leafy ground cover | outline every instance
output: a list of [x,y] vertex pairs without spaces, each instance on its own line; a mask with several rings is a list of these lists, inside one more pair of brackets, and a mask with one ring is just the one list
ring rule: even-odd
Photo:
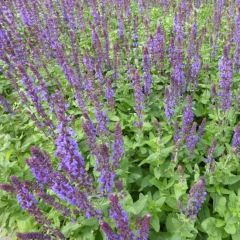
[[0,1],[0,130],[0,189],[0,236],[7,236],[11,239],[45,239],[98,240],[102,239],[117,240],[177,240],[198,239],[221,240],[240,240],[240,193],[239,189],[240,175],[239,155],[240,133],[239,117],[240,15],[240,2],[219,0],[213,1],[159,1],[104,0],[100,1],[62,0],[22,1]]

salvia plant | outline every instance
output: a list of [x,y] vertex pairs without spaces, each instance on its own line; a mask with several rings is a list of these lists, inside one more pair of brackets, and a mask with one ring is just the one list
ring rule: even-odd
[[1,175],[0,223],[0,234],[11,235],[13,239],[61,239],[158,240],[217,239],[235,240],[240,239],[240,192],[239,188],[240,174],[239,152],[240,148],[239,98],[240,34],[240,1],[162,0],[34,0],[8,0],[0,2],[0,77],[1,135],[0,157]]

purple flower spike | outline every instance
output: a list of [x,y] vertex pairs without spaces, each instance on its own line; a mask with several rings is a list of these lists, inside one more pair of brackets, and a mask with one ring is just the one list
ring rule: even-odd
[[12,108],[10,104],[6,99],[6,98],[1,95],[0,96],[0,105],[2,105],[2,108],[3,106],[5,112],[12,113],[13,113],[13,112]]
[[64,126],[61,122],[58,127],[57,132],[58,135],[55,142],[57,147],[56,152],[56,156],[60,158],[61,160],[60,167],[70,176],[72,180],[77,182],[78,183],[83,187],[87,187],[87,188],[91,186],[91,180],[87,173],[85,169],[85,162],[79,150],[77,141],[73,138],[75,134],[74,134],[73,130],[69,127]]
[[205,132],[206,122],[206,118],[204,118],[199,126],[198,131],[198,136],[200,140],[203,136]]
[[219,38],[220,28],[222,20],[223,13],[224,7],[224,0],[216,0],[214,6],[213,21],[214,25],[214,31],[215,39],[212,45],[212,57],[215,57],[217,52],[217,43]]
[[194,122],[190,131],[186,138],[186,144],[189,151],[191,153],[193,152],[199,139],[196,131],[197,123]]
[[34,189],[38,197],[40,197],[44,202],[44,203],[49,205],[53,207],[65,217],[66,217],[70,216],[70,209],[67,208],[61,204],[57,201],[56,202],[56,197],[50,195],[46,193],[45,193],[43,189],[38,187],[38,189],[36,186],[36,189]]
[[[234,56],[234,62],[236,70],[238,70],[239,72],[240,66],[240,28],[239,30],[240,22],[240,9],[239,7],[238,14],[236,18],[235,26],[235,30],[234,34],[233,39],[236,45]],[[239,6],[240,8],[240,0],[239,2]]]
[[192,104],[192,98],[190,95],[187,99],[187,104],[184,110],[183,116],[182,133],[184,135],[185,135],[190,131],[194,117],[193,111],[192,108],[193,107]]
[[[46,184],[48,185],[51,181],[51,175],[53,172],[54,171],[52,166],[50,158],[48,154],[42,151],[38,148],[36,147],[32,147],[31,149],[31,153],[32,157],[26,160],[27,163],[31,169],[32,173],[37,180],[38,183],[41,184]],[[43,169],[44,169],[44,171],[40,171]]]
[[200,8],[201,6],[201,0],[195,0],[195,6],[196,8]]
[[36,19],[33,15],[33,10],[32,12],[29,8],[29,4],[27,8],[26,2],[25,4],[23,1],[16,1],[16,6],[17,10],[20,14],[22,22],[29,27],[30,27],[35,24]]
[[112,229],[109,225],[109,224],[103,221],[103,222],[100,223],[100,226],[103,231],[107,237],[108,240],[119,240],[120,238],[120,236],[118,234],[114,233]]
[[152,215],[149,214],[145,215],[143,219],[141,221],[139,225],[140,225],[139,236],[137,239],[138,240],[148,240],[149,231],[150,223],[151,216]]
[[129,239],[134,239],[134,235],[132,231],[130,230],[129,221],[127,214],[122,208],[120,205],[117,195],[113,194],[109,197],[109,198],[111,206],[110,211],[110,216],[116,223],[117,229],[121,237],[118,239],[125,240]]
[[165,93],[164,99],[165,115],[168,120],[169,121],[173,116],[175,111],[176,101],[174,93],[173,94],[174,90],[173,91],[172,86],[168,86],[170,87],[166,88]]
[[98,107],[100,106],[97,106],[95,111],[95,115],[97,122],[97,133],[100,135],[104,135],[108,133],[107,125],[108,123],[108,118],[105,112]]
[[119,166],[119,162],[122,156],[123,156],[124,150],[124,144],[123,139],[122,132],[120,124],[121,123],[117,123],[115,129],[115,137],[114,142],[112,148],[112,160],[114,168],[117,169]]
[[142,91],[142,87],[140,77],[137,70],[135,69],[133,69],[132,76],[132,83],[134,91],[135,103],[135,110],[137,115],[139,119],[138,120],[138,124],[136,124],[140,127],[142,126],[143,112],[143,106],[144,96]]
[[195,54],[193,58],[193,63],[192,61],[190,73],[191,77],[194,81],[195,87],[197,84],[197,80],[201,67],[201,59],[199,55],[200,54]]
[[50,240],[52,239],[49,235],[41,233],[33,232],[29,233],[17,233],[17,238],[21,240]]
[[179,44],[182,44],[184,39],[184,21],[183,14],[181,14],[180,12],[176,14],[174,18],[174,30],[176,42]]
[[57,117],[59,121],[65,123],[69,122],[69,117],[67,116],[68,104],[67,105],[62,94],[60,91],[56,91],[51,97],[54,103],[54,110]]
[[14,187],[16,190],[17,195],[17,199],[21,207],[34,217],[38,223],[50,225],[51,223],[43,216],[41,211],[40,210],[37,205],[37,201],[29,190],[27,186],[23,183],[18,180],[17,177],[13,176],[11,179]]
[[163,65],[165,52],[165,34],[163,29],[162,26],[158,26],[157,30],[155,35],[151,35],[149,41],[148,39],[148,44],[149,52],[151,55],[154,63],[159,63],[161,67]]
[[25,88],[27,95],[31,100],[35,107],[38,113],[43,119],[45,122],[46,124],[47,122],[50,124],[47,124],[51,127],[53,126],[51,121],[48,117],[43,107],[41,99],[39,96],[39,93],[37,88],[35,85],[33,78],[27,74],[26,69],[21,65],[19,65],[18,68],[22,78],[22,83]]
[[151,60],[149,55],[148,48],[144,48],[143,57],[143,61],[144,77],[144,92],[147,96],[150,92],[152,83],[152,77],[150,72],[151,70]]
[[219,83],[220,87],[220,91],[219,95],[221,103],[221,106],[222,110],[226,112],[227,111],[230,109],[232,101],[232,95],[231,91],[232,81],[233,70],[232,61],[229,57],[228,55],[229,55],[230,48],[229,46],[225,46],[223,55],[219,62],[220,81]]
[[105,96],[110,107],[113,108],[114,108],[115,104],[114,96],[114,94],[115,96],[114,91],[112,87],[112,84],[111,79],[107,78],[109,79],[106,79],[106,85]]
[[102,60],[103,56],[103,51],[102,46],[100,41],[99,36],[95,28],[92,28],[92,48],[95,49],[96,53],[97,53],[100,60]]
[[211,166],[213,162],[213,155],[216,149],[217,143],[216,139],[215,138],[212,142],[211,146],[208,150],[207,160],[206,158],[205,162]]
[[119,17],[118,20],[118,34],[119,38],[123,38],[124,36],[124,23],[122,17]]
[[82,125],[84,131],[86,135],[88,143],[88,145],[93,153],[97,152],[96,151],[96,129],[94,124],[88,116],[87,118]]
[[15,193],[15,189],[12,185],[8,184],[0,184],[0,189],[10,193]]
[[184,212],[186,216],[192,219],[194,219],[196,218],[199,211],[206,198],[207,194],[205,187],[205,180],[202,178],[196,183],[192,186],[189,193],[187,206]]
[[79,190],[69,183],[69,182],[62,174],[55,172],[52,176],[51,188],[54,193],[58,195],[58,197],[67,202],[77,207],[82,210],[87,218],[92,217],[99,217],[100,213],[101,212],[96,211],[93,207],[89,201],[86,193]]
[[233,137],[232,142],[232,147],[234,151],[237,151],[239,149],[240,143],[240,123],[239,123],[236,128],[235,128]]
[[181,138],[181,128],[180,130],[179,125],[177,121],[175,121],[174,124],[174,135],[173,139],[175,144],[178,144],[180,142]]
[[109,154],[109,150],[106,144],[101,144],[98,149],[97,155],[96,166],[95,165],[96,170],[100,172],[101,174],[99,181],[101,185],[101,191],[104,192],[112,192],[113,183],[115,175],[114,171],[112,171],[112,168],[110,164]]

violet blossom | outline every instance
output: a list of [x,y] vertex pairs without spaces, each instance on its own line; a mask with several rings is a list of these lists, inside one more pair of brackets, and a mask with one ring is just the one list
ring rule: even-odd
[[220,82],[219,81],[220,90],[219,94],[221,105],[222,110],[225,112],[229,110],[231,106],[232,100],[232,95],[231,91],[232,83],[233,72],[232,61],[229,57],[230,46],[225,46],[223,55],[219,62]]
[[192,219],[194,219],[196,218],[199,211],[206,198],[207,194],[205,186],[205,180],[202,178],[196,182],[191,188],[189,193],[187,206],[184,212],[184,214],[188,217]]

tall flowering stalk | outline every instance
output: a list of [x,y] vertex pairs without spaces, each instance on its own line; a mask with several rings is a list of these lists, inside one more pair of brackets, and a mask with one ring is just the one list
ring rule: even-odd
[[200,0],[196,0],[194,1],[195,7],[199,9],[201,7],[202,1]]
[[200,140],[204,135],[205,133],[206,128],[205,130],[206,126],[206,118],[204,118],[198,128],[198,136]]
[[150,53],[152,58],[152,62],[155,64],[160,64],[158,65],[162,68],[163,66],[165,54],[165,33],[163,28],[160,24],[157,28],[155,35],[149,37],[148,43],[149,53]]
[[112,146],[112,160],[114,168],[117,169],[119,166],[119,162],[124,153],[124,143],[120,123],[117,123],[115,127],[115,135],[114,142]]
[[239,27],[240,23],[240,8],[239,6],[238,13],[238,14],[235,21],[235,29],[234,33],[233,38],[235,45],[234,62],[235,67],[238,72],[240,68],[240,31]]
[[37,111],[37,112],[43,121],[44,125],[51,129],[55,128],[52,122],[49,118],[43,106],[43,102],[39,93],[40,92],[41,93],[42,91],[42,96],[45,96],[47,101],[47,98],[48,100],[46,86],[43,87],[43,86],[39,89],[34,82],[32,77],[28,75],[28,74],[25,68],[21,65],[18,66],[18,71],[20,74],[22,78],[22,83],[26,90],[27,96],[31,101],[35,107]]
[[109,240],[116,240],[114,239],[123,240],[131,239],[142,240],[147,240],[149,232],[149,228],[150,220],[151,216],[148,214],[144,216],[141,220],[137,221],[137,224],[138,230],[135,234],[130,228],[130,223],[129,218],[127,214],[122,208],[119,202],[119,197],[115,194],[111,194],[109,197],[110,204],[111,204],[109,212],[111,218],[115,221],[117,230],[117,234],[113,232],[109,225],[105,222],[101,223],[104,227],[104,229],[103,229]]
[[49,205],[53,207],[54,208],[65,217],[69,217],[71,213],[70,209],[64,206],[59,202],[55,196],[52,196],[46,193],[42,187],[39,187],[36,183],[36,186],[34,186],[34,191],[38,197],[42,199],[44,203]]
[[56,156],[61,159],[60,168],[64,170],[70,177],[74,181],[75,181],[83,187],[91,187],[91,180],[88,175],[85,169],[85,162],[79,150],[77,142],[74,138],[74,132],[68,125],[70,119],[69,118],[66,113],[68,107],[65,102],[60,92],[55,92],[57,93],[53,96],[55,103],[54,101],[55,112],[59,121],[57,129],[57,137],[55,141],[56,147]]
[[192,219],[194,219],[196,218],[199,211],[206,198],[207,194],[205,187],[205,180],[202,178],[192,186],[189,193],[187,206],[185,210],[184,209],[184,214],[188,217]]
[[217,49],[217,45],[220,33],[220,28],[222,20],[222,18],[224,7],[224,0],[216,0],[215,4],[214,4],[213,21],[213,26],[214,30],[213,35],[212,53],[212,57],[215,57]]
[[144,92],[147,96],[150,92],[152,83],[151,69],[151,60],[149,54],[148,49],[146,46],[143,51],[143,61],[144,77]]
[[172,67],[171,78],[171,84],[173,87],[175,96],[178,98],[183,92],[184,89],[185,79],[183,60],[183,52],[184,32],[184,15],[180,12],[174,16],[174,23],[173,34],[170,40],[169,54],[171,66]]
[[113,185],[114,181],[115,174],[113,170],[112,166],[110,162],[109,148],[108,147],[106,144],[101,144],[98,148],[96,159],[96,163],[95,166],[96,170],[100,172],[99,182],[101,187],[101,192],[108,192],[106,193],[112,192]]
[[101,227],[103,231],[107,237],[108,240],[119,240],[120,238],[120,236],[118,234],[114,233],[114,232],[110,226],[107,222],[102,221],[100,224]]
[[196,129],[197,128],[197,124],[195,121],[192,125],[191,129],[188,134],[186,138],[186,145],[190,153],[192,153],[194,150],[197,144],[199,139],[198,136]]
[[140,226],[139,233],[139,237],[137,237],[137,240],[147,240],[148,238],[149,233],[149,229],[151,217],[152,216],[148,214],[146,215],[145,215],[143,219],[142,218],[139,224]]
[[214,170],[215,164],[213,156],[216,149],[217,143],[216,139],[215,138],[212,142],[212,143],[209,149],[208,150],[207,159],[206,157],[205,161],[207,165],[207,171],[209,172],[213,172]]
[[169,121],[174,115],[176,103],[176,98],[174,94],[174,90],[172,86],[170,86],[166,88],[165,92],[164,101],[165,115],[168,120]]
[[232,141],[232,147],[235,152],[238,152],[240,144],[240,124],[238,124],[235,129],[234,132],[233,138]]
[[187,51],[188,70],[188,84],[190,83],[194,84],[195,89],[196,88],[198,77],[201,67],[201,58],[199,52],[199,47],[200,43],[197,39],[197,31],[198,29],[197,24],[198,23],[194,22],[191,29],[189,43]]
[[64,124],[59,124],[57,132],[58,136],[55,142],[57,147],[55,155],[60,158],[61,162],[60,167],[69,175],[72,180],[72,181],[76,181],[80,186],[85,187],[90,187],[91,185],[91,180],[88,175],[85,169],[85,162],[79,150],[78,145],[75,139],[74,140],[74,135],[75,135],[72,129],[63,125]]
[[110,212],[110,216],[116,223],[116,224],[120,237],[119,239],[123,240],[128,239],[134,239],[134,235],[130,228],[129,224],[129,220],[126,212],[121,208],[117,195],[113,194],[112,194],[109,199],[111,204]]
[[115,94],[113,88],[111,79],[107,78],[109,79],[106,79],[106,83],[105,96],[107,100],[109,106],[113,109],[115,105],[115,100],[114,98]]
[[85,121],[84,119],[84,121],[82,125],[84,131],[88,142],[88,145],[93,155],[96,155],[97,143],[97,133],[95,125],[91,120],[87,114]]
[[225,46],[223,55],[219,62],[219,64],[220,80],[219,84],[220,88],[219,96],[221,104],[221,107],[224,112],[226,112],[230,109],[232,102],[232,94],[231,90],[232,84],[233,70],[233,66],[232,61],[229,56],[230,46],[228,45],[226,46]]
[[42,224],[46,224],[50,225],[50,222],[46,219],[37,205],[37,201],[33,195],[25,184],[20,182],[17,177],[13,176],[11,180],[12,180],[12,183],[16,191],[17,195],[17,199],[21,207],[30,213],[38,222]]
[[135,110],[138,117],[138,121],[137,121],[136,125],[141,128],[143,124],[143,113],[144,105],[143,107],[144,101],[144,96],[143,94],[141,80],[138,71],[135,69],[134,68],[131,72],[131,78],[134,92],[135,102]]
[[31,239],[40,240],[50,240],[52,239],[49,235],[41,233],[33,232],[29,233],[17,233],[17,238],[21,240],[33,240]]
[[181,131],[183,135],[184,136],[188,134],[191,128],[193,121],[194,117],[192,101],[192,97],[190,95],[187,99],[187,105],[186,105],[184,110],[183,117],[182,129]]

